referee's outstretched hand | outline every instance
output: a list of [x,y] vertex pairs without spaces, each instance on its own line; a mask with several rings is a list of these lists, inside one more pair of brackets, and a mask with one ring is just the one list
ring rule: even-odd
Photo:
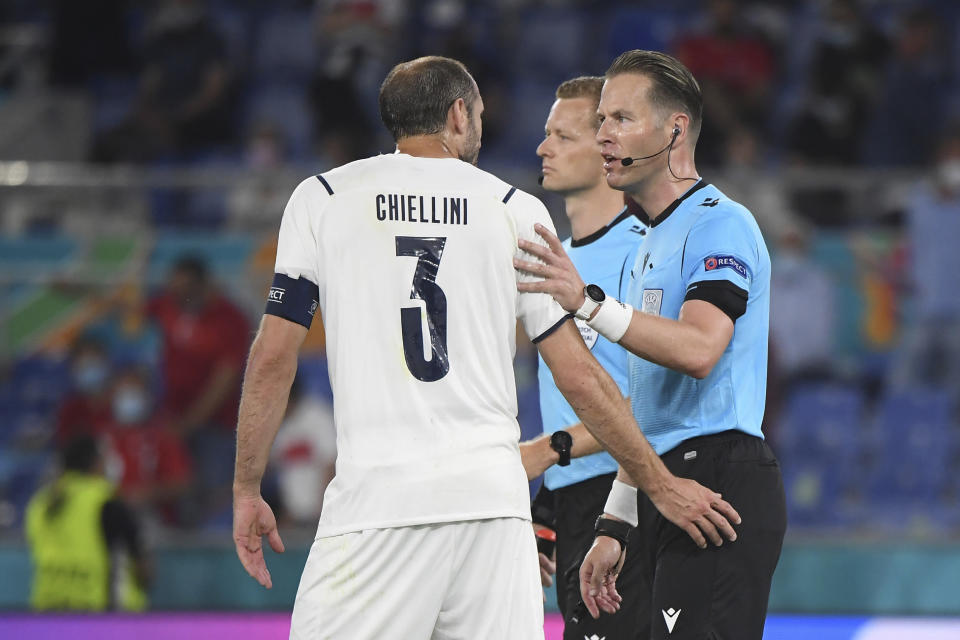
[[263,586],[268,589],[272,588],[272,580],[264,559],[262,547],[262,536],[267,535],[270,546],[275,552],[283,553],[284,546],[277,529],[276,520],[271,508],[260,496],[234,496],[234,507],[233,537],[238,557],[249,575],[255,579]]
[[724,538],[730,541],[736,541],[737,535],[732,524],[740,525],[742,521],[736,510],[717,493],[692,480],[675,476],[662,490],[647,494],[661,514],[686,532],[700,548],[706,548],[708,538],[715,546],[721,546]]

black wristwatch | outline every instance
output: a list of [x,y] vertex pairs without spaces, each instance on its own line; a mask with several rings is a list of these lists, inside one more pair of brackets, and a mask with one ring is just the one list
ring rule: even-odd
[[584,303],[575,313],[575,317],[582,320],[588,320],[594,312],[605,300],[605,293],[601,287],[595,284],[587,284],[584,288]]
[[629,523],[623,521],[606,518],[602,515],[597,518],[595,525],[595,536],[604,536],[611,537],[621,543],[621,549],[626,549],[630,533],[633,528]]
[[573,441],[572,436],[566,431],[560,430],[553,433],[550,438],[550,447],[559,454],[559,459],[557,463],[560,466],[569,466],[571,459],[571,453]]

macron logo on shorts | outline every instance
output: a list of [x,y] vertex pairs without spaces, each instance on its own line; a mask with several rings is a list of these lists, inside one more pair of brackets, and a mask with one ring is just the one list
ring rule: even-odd
[[285,289],[277,287],[271,287],[268,296],[269,301],[283,304],[283,297],[286,293]]
[[672,634],[675,625],[681,610],[674,610],[672,607],[667,610],[661,610],[668,630],[668,634]]

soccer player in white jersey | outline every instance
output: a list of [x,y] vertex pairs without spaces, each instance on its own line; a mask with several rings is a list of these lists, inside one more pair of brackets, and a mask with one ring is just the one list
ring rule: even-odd
[[274,284],[247,365],[240,410],[234,492],[234,540],[241,561],[250,575],[269,588],[272,584],[262,553],[262,535],[277,552],[283,549],[273,513],[260,496],[260,482],[295,372],[299,347],[318,308],[324,318],[338,442],[336,476],[326,491],[317,535],[305,566],[293,612],[291,638],[380,639],[543,638],[537,555],[531,526],[526,479],[519,452],[516,396],[512,367],[518,317],[582,421],[649,494],[667,518],[684,525],[739,517],[717,493],[668,473],[636,427],[618,388],[590,354],[568,314],[545,294],[518,294],[513,261],[520,238],[535,240],[534,223],[553,227],[541,202],[474,166],[480,147],[482,102],[476,84],[461,62],[432,56],[399,65],[389,73],[380,90],[380,115],[397,142],[397,153],[360,160],[303,181],[294,191],[282,218]]

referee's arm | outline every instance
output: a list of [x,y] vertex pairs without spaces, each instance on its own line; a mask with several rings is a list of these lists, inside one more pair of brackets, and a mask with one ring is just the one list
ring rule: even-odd
[[620,345],[641,358],[698,379],[703,379],[710,373],[726,349],[733,335],[734,323],[730,316],[712,303],[702,300],[687,300],[682,306],[677,320],[652,315],[635,310],[626,333],[619,341]]
[[536,344],[541,355],[554,376],[555,383],[583,423],[603,446],[629,474],[634,484],[647,494],[661,514],[686,532],[701,547],[706,547],[707,539],[719,546],[724,538],[733,540],[737,537],[730,522],[739,524],[740,518],[735,509],[714,492],[691,480],[675,476],[668,470],[639,429],[615,382],[590,353],[572,321],[567,321],[551,334]]

